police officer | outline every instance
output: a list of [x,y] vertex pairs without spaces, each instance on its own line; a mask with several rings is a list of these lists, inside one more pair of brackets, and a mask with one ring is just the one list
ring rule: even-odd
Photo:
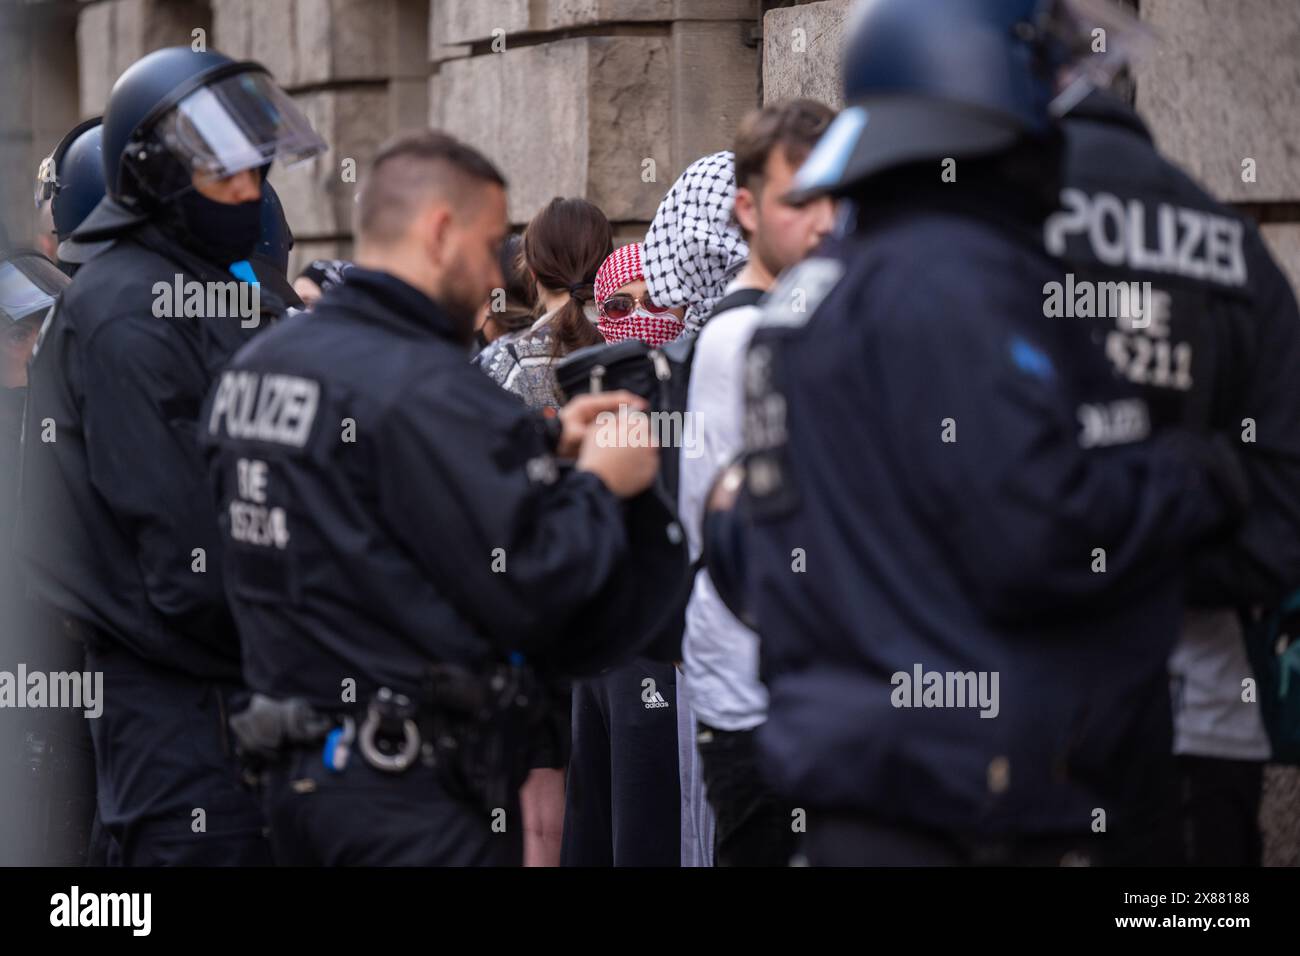
[[215,373],[260,325],[246,260],[260,236],[261,176],[273,158],[291,161],[318,153],[325,145],[262,67],[208,52],[173,47],[151,53],[123,72],[111,92],[101,134],[106,196],[73,236],[80,241],[113,243],[82,266],[41,343],[36,364],[59,372],[32,379],[28,421],[50,433],[50,441],[30,441],[24,463],[24,505],[18,543],[35,597],[63,613],[67,627],[87,644],[87,668],[103,674],[104,713],[92,722],[100,813],[126,864],[256,864],[270,861],[257,802],[240,787],[225,720],[240,689],[238,644],[222,588],[217,527],[196,442],[196,415]]
[[[467,361],[479,304],[502,282],[497,252],[507,233],[505,180],[484,156],[446,135],[430,132],[398,137],[379,151],[357,197],[357,263],[306,315],[289,317],[238,354],[213,391],[202,417],[226,544],[227,576],[255,703],[233,721],[249,756],[266,761],[265,800],[278,862],[290,864],[519,864],[522,845],[517,793],[547,718],[539,685],[557,673],[589,673],[634,656],[661,624],[669,581],[684,585],[687,562],[679,531],[648,489],[657,471],[655,451],[631,436],[595,430],[596,416],[639,401],[621,392],[580,398],[551,420],[527,409]],[[666,584],[648,590],[642,573]]]
[[[1300,390],[1282,385],[1300,377],[1300,319],[1294,294],[1252,223],[1218,202],[1156,150],[1145,124],[1125,102],[1100,90],[1082,101],[1063,124],[1068,146],[1060,210],[1047,221],[1044,234],[1048,251],[1062,258],[1065,282],[1082,293],[1091,282],[1104,292],[1090,311],[1095,341],[1118,373],[1145,395],[1156,425],[1180,424],[1229,436],[1237,447],[1251,482],[1252,510],[1234,535],[1205,549],[1192,564],[1187,587],[1189,609],[1171,662],[1184,846],[1187,863],[1229,866],[1259,865],[1261,848],[1257,819],[1264,763],[1271,754],[1257,700],[1243,693],[1243,682],[1252,677],[1238,608],[1272,608],[1300,585]],[[1110,308],[1117,287],[1120,309]]]
[[99,116],[81,122],[67,133],[40,165],[37,175],[36,200],[38,209],[49,208],[54,235],[58,243],[57,252],[59,267],[73,276],[79,265],[104,248],[102,243],[82,244],[71,239],[72,235],[105,197],[102,151],[102,121]]
[[[85,721],[61,722],[52,734],[45,727],[24,735],[20,748],[31,765],[26,776],[43,784],[36,797],[42,807],[58,806],[67,812],[52,814],[42,811],[60,830],[47,836],[45,827],[23,825],[17,832],[42,840],[31,845],[31,859],[36,862],[81,862],[80,853],[93,865],[113,860],[115,851],[97,819],[88,851],[83,833],[85,803],[93,803],[95,788],[89,726]],[[71,277],[84,262],[112,246],[113,239],[82,243],[71,236],[105,197],[102,151],[102,119],[96,116],[77,125],[64,136],[38,168],[36,195],[38,209],[47,209],[57,244],[58,267]],[[262,182],[261,237],[248,261],[261,284],[259,300],[263,321],[273,321],[291,307],[302,307],[285,275],[294,239],[278,197],[269,182]],[[56,650],[56,655],[43,654],[53,670],[82,670],[85,661],[57,610],[15,595],[14,613],[23,615],[28,637],[27,664],[33,668],[41,650]],[[46,353],[32,374],[47,387],[62,373]],[[39,419],[30,423],[32,441],[39,441],[44,429]],[[13,436],[16,468],[19,424],[15,416]],[[17,416],[22,402],[12,399],[6,405]],[[36,338],[33,325],[26,354],[30,354]],[[16,396],[26,388],[4,393]],[[18,264],[32,261],[25,257]]]
[[[105,197],[102,151],[102,118],[95,117],[79,124],[67,133],[38,169],[36,195],[38,210],[48,208],[57,246],[59,268],[74,276],[78,266],[111,245],[112,239],[90,242],[73,239],[73,234]],[[262,184],[260,231],[258,242],[248,260],[267,300],[262,303],[265,316],[270,321],[282,315],[286,308],[302,308],[302,302],[292,288],[286,275],[294,239],[278,195],[270,183],[264,180]]]
[[0,579],[7,590],[13,586],[13,569],[11,547],[18,497],[20,446],[28,382],[28,365],[41,327],[69,280],[44,256],[34,251],[0,248],[0,563]]
[[795,269],[774,291],[747,358],[747,457],[714,489],[717,512],[706,529],[712,578],[759,632],[771,711],[757,738],[765,771],[803,814],[804,850],[813,864],[1078,863],[1160,859],[1170,796],[1169,711],[1164,665],[1181,621],[1178,554],[1223,526],[1245,507],[1244,478],[1230,448],[1180,430],[1150,436],[1150,410],[1089,343],[1087,324],[1045,316],[1044,290],[1060,271],[1043,250],[1040,232],[1058,197],[1059,139],[1049,112],[1059,74],[1088,33],[1066,3],[1043,0],[883,0],[864,9],[845,58],[846,109],[800,171],[795,188],[846,197],[860,213],[834,250]]
[[[80,647],[52,630],[33,604],[26,600],[13,560],[13,527],[19,506],[18,485],[22,415],[27,379],[27,365],[42,325],[70,280],[44,256],[28,251],[0,252],[0,480],[0,669],[13,675],[21,665],[29,672],[79,672],[82,668]],[[80,710],[58,708],[6,709],[0,711],[0,777],[7,807],[0,824],[0,863],[7,865],[76,865],[85,861],[94,807],[93,759],[86,723]]]

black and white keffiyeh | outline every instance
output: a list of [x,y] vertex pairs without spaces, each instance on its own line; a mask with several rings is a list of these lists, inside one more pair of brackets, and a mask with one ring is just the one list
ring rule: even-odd
[[734,159],[732,151],[723,151],[697,159],[678,178],[661,203],[647,233],[643,248],[644,270],[650,298],[660,306],[687,306],[685,321],[687,334],[697,332],[715,303],[723,297],[726,286],[748,259],[748,247],[732,215],[735,193]]

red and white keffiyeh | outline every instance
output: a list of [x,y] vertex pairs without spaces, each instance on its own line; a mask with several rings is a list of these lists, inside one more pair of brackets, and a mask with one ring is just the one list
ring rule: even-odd
[[607,257],[598,270],[594,280],[594,293],[598,306],[602,303],[626,284],[645,278],[642,263],[642,247],[640,243],[630,243],[617,249]]
[[[638,307],[635,311],[619,320],[605,315],[602,309],[598,319],[598,330],[609,344],[629,339],[638,339],[653,347],[658,347],[678,337],[685,328],[683,321],[670,312],[655,314]],[[640,243],[633,243],[619,248],[607,258],[598,271],[594,283],[594,292],[598,306],[603,306],[606,300],[625,285],[644,278],[642,266],[642,248]]]

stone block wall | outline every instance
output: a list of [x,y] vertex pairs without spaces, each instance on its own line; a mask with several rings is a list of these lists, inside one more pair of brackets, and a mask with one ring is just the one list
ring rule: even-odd
[[508,0],[492,4],[468,0],[433,0],[430,29],[430,122],[481,148],[499,164],[510,182],[510,218],[521,225],[554,196],[584,196],[603,208],[623,239],[639,238],[671,181],[696,157],[729,146],[738,121],[759,99],[758,54],[751,36],[758,23],[759,4],[746,0]]
[[38,232],[49,229],[49,223],[38,224],[33,199],[35,176],[40,161],[79,119],[79,104],[76,31],[78,10],[75,4],[44,7],[19,7],[10,3],[0,3],[0,88],[5,92],[0,98],[0,216],[13,241],[26,246],[35,245]]
[[[202,42],[235,58],[257,59],[295,97],[330,146],[329,152],[297,168],[271,172],[297,237],[293,266],[310,257],[349,255],[355,183],[347,166],[361,172],[379,144],[398,130],[440,126],[485,150],[510,179],[510,219],[521,226],[554,195],[583,196],[603,207],[623,241],[639,238],[670,183],[697,156],[729,146],[740,117],[760,100],[759,38],[761,0],[82,0],[37,0],[22,7],[22,30],[7,31],[4,43],[13,45],[25,62],[9,61],[19,81],[45,67],[66,89],[60,109],[43,110],[34,102],[6,117],[0,133],[0,156],[13,171],[1,195],[6,213],[16,209],[40,158],[78,117],[101,112],[116,77],[140,56],[161,46]],[[65,41],[34,35],[36,20],[61,20]],[[15,212],[13,232],[30,234],[32,217]],[[0,16],[18,8],[14,0],[0,0]]]
[[235,58],[257,60],[268,67],[282,86],[291,93],[330,149],[316,158],[292,168],[273,167],[270,180],[281,197],[296,240],[290,263],[293,272],[309,259],[347,257],[351,252],[351,218],[358,179],[377,147],[397,129],[423,127],[428,112],[425,32],[429,15],[429,0],[212,0],[212,47]]

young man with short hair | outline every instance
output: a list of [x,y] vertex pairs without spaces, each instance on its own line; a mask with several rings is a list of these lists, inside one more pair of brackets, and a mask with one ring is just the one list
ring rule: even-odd
[[[760,314],[759,302],[783,271],[807,257],[832,230],[833,204],[827,197],[797,207],[785,199],[796,172],[835,114],[820,102],[801,99],[756,110],[743,120],[735,146],[736,195],[734,213],[749,245],[750,257],[704,325],[694,354],[687,411],[698,418],[700,456],[682,456],[679,507],[694,557],[700,553],[703,503],[714,477],[742,447],[742,360]],[[788,810],[775,799],[759,776],[753,753],[753,734],[766,715],[767,693],[758,678],[758,637],[734,617],[722,603],[706,571],[699,572],[686,613],[684,677],[679,679],[679,700],[687,694],[697,722],[697,742],[708,800],[716,816],[714,845],[716,865],[786,865],[794,846]],[[699,816],[689,805],[684,812]]]

